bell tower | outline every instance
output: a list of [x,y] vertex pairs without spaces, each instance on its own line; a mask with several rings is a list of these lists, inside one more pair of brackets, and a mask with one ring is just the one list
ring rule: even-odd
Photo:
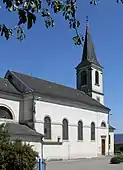
[[85,93],[93,98],[99,102],[104,105],[104,101],[103,86],[103,68],[99,63],[97,59],[94,47],[89,30],[89,27],[87,22],[86,24],[86,31],[84,44],[82,57],[81,61],[76,68],[77,84],[77,89],[84,91]]

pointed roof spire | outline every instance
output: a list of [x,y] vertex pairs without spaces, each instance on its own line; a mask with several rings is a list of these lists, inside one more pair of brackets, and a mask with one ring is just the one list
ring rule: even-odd
[[86,29],[85,40],[83,50],[82,61],[81,62],[82,66],[84,63],[84,65],[88,63],[91,64],[91,63],[101,68],[103,67],[99,64],[99,63],[97,59],[96,54],[94,48],[93,42],[92,41],[91,36],[89,32],[89,28],[88,17],[87,15],[86,22]]
[[87,28],[89,24],[88,17],[87,15],[86,17],[86,28]]

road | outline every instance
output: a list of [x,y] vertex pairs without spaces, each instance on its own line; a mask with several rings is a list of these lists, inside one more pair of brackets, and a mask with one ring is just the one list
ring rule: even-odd
[[46,170],[123,170],[123,164],[113,165],[109,164],[109,160],[111,159],[108,158],[98,158],[94,159],[89,159],[73,160],[67,161],[55,162],[51,162],[47,163],[47,167]]

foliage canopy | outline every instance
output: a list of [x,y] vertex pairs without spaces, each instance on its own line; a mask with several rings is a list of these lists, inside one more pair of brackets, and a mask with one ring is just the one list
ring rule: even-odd
[[[76,19],[77,1],[78,0],[2,0],[2,4],[1,8],[5,8],[5,11],[13,12],[17,12],[16,13],[18,17],[17,25],[13,28],[9,28],[3,23],[0,24],[0,33],[2,37],[4,35],[7,40],[11,37],[14,32],[15,31],[16,31],[17,39],[22,40],[26,37],[25,36],[23,25],[27,25],[27,29],[31,29],[34,23],[35,25],[37,17],[37,15],[41,16],[44,20],[46,28],[53,27],[54,27],[55,24],[50,12],[51,11],[56,14],[61,14],[68,23],[70,28],[74,30],[75,31],[75,35],[73,38],[75,45],[82,45],[83,37],[79,32],[78,30],[80,26],[80,21]],[[93,5],[97,5],[99,1],[100,0],[88,0],[89,3]],[[122,3],[123,5],[123,0],[116,0],[117,3]]]

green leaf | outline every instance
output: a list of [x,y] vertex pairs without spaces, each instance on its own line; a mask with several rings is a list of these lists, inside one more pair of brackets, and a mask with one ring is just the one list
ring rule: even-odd
[[25,36],[23,29],[19,26],[16,26],[18,27],[15,27],[15,29],[17,33],[17,39],[21,41],[26,38],[26,34]]
[[1,34],[2,37],[4,35],[7,40],[11,37],[12,33],[12,29],[8,29],[4,24],[0,27],[1,29],[0,28]]
[[42,12],[42,17],[49,17],[50,15],[49,11],[47,10],[49,9],[43,9]]
[[80,25],[80,21],[77,21],[77,27],[81,26]]
[[19,17],[19,20],[18,25],[20,25],[26,23],[27,20],[26,13],[24,10],[19,9],[18,13]]
[[74,30],[76,27],[76,22],[74,20],[73,25]]
[[8,8],[9,12],[12,12],[13,10],[13,6],[12,6]]
[[33,26],[31,25],[36,22],[36,16],[32,13],[28,12],[27,15],[28,20],[27,23],[27,29],[29,29]]
[[53,19],[52,20],[52,27],[54,27],[55,23]]
[[49,20],[45,20],[45,24],[46,28],[49,28],[51,25],[51,21]]
[[82,44],[81,41],[80,37],[77,35],[78,36],[74,36],[73,39],[75,45],[81,45]]
[[12,0],[3,0],[3,3],[7,4],[6,5],[6,7],[7,9],[12,7]]
[[69,20],[69,16],[66,12],[65,16],[65,20]]

